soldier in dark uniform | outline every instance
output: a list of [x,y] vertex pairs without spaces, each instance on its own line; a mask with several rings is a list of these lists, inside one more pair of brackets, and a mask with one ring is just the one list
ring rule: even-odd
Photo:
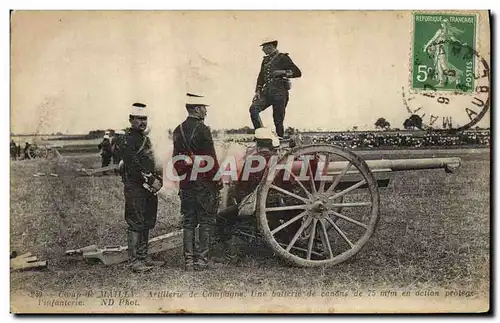
[[[179,155],[190,156],[194,159],[195,156],[206,156],[214,161],[214,166],[205,172],[198,175],[195,179],[191,180],[191,173],[193,169],[193,164],[185,161],[178,161],[173,165],[179,176],[185,175],[185,179],[180,181],[181,213],[183,217],[183,239],[185,266],[186,270],[203,270],[208,268],[209,254],[219,200],[219,191],[222,185],[220,181],[213,180],[219,168],[210,129],[204,123],[208,105],[203,100],[202,96],[188,94],[188,100],[186,106],[189,115],[185,121],[176,128],[173,133],[173,142],[174,146],[173,153],[174,157]],[[199,224],[199,244],[195,245],[195,229]]]
[[15,140],[11,140],[10,147],[10,155],[12,160],[16,160],[17,158],[17,146],[15,142],[13,141]]
[[271,105],[273,106],[273,118],[277,135],[282,138],[284,135],[284,128],[283,124],[285,116],[285,110],[289,100],[289,91],[291,87],[290,78],[300,78],[302,74],[300,70],[293,62],[288,53],[281,53],[277,50],[278,40],[270,40],[262,43],[262,49],[265,53],[257,80],[257,84],[252,104],[250,108],[250,113],[252,122],[255,129],[263,127],[259,114]]
[[[111,144],[110,139],[108,134],[105,134],[102,141],[98,144],[98,148],[101,152],[101,158],[102,164],[101,162],[101,167],[105,167],[109,165],[111,161],[112,153]],[[103,172],[104,175],[108,174],[106,173],[108,172]]]
[[147,115],[145,109],[146,105],[139,103],[134,103],[129,118],[131,128],[127,130],[124,136],[121,149],[123,160],[122,180],[124,184],[125,206],[125,219],[128,225],[127,238],[129,256],[131,263],[132,269],[137,272],[149,270],[162,264],[161,262],[155,262],[148,257],[148,253],[149,231],[155,227],[157,217],[158,199],[156,195],[145,188],[143,184],[153,185],[158,179],[157,175],[161,175],[160,170],[155,167],[155,162],[152,150],[151,140],[144,132],[147,126]]
[[[115,132],[111,139],[112,160],[112,161],[114,165],[118,165],[120,162],[122,158],[122,154],[120,148],[122,146],[121,142],[123,141],[124,133],[123,131],[119,131]],[[118,170],[115,170],[115,173],[118,174]]]
[[[233,239],[233,235],[238,225],[238,220],[244,218],[239,216],[239,208],[245,204],[244,200],[255,191],[267,170],[263,169],[257,172],[253,172],[249,173],[247,178],[243,178],[243,170],[239,175],[238,179],[230,188],[228,192],[230,198],[235,200],[236,204],[220,211],[218,215],[217,235],[223,246],[223,261],[235,264],[239,261],[238,256],[238,250]],[[280,144],[278,139],[269,128],[263,127],[255,130],[255,134],[256,150],[250,156],[254,157],[258,156],[263,157],[267,165],[271,157],[276,155],[276,149]],[[256,169],[258,165],[258,161],[254,159],[247,159],[243,165],[242,170],[249,166],[245,163],[250,163],[252,168]]]
[[31,149],[31,145],[27,142],[25,142],[24,153],[24,159],[31,159],[29,155],[29,150]]

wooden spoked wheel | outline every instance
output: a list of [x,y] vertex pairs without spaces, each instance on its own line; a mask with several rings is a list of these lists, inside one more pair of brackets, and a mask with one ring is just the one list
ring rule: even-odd
[[[284,259],[299,266],[329,266],[341,263],[358,253],[371,237],[377,225],[379,217],[379,195],[377,182],[366,163],[358,156],[345,148],[329,145],[312,145],[295,148],[275,162],[268,165],[267,173],[260,185],[257,203],[257,215],[262,235],[276,253]],[[299,164],[300,170],[296,169]]]
[[35,145],[29,147],[28,152],[30,159],[41,158],[47,158],[48,156],[48,152],[47,148],[43,147],[39,147]]

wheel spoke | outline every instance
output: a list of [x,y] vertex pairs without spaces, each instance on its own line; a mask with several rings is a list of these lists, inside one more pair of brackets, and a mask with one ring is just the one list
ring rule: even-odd
[[332,192],[335,188],[340,182],[341,178],[347,173],[352,166],[352,164],[353,163],[349,162],[346,167],[342,172],[342,173],[338,175],[335,179],[335,180],[332,184],[327,190],[326,192],[328,193]]
[[346,235],[334,222],[331,218],[327,217],[326,219],[335,229],[341,236],[349,245],[352,249],[354,246],[354,244],[350,241]]
[[[330,156],[328,153],[325,157],[325,161],[323,170],[322,175],[328,174],[327,173],[328,169],[328,165],[330,161]],[[325,180],[321,180],[320,185],[318,191],[320,192],[324,192],[325,184],[326,181]]]
[[332,259],[334,258],[333,252],[331,246],[325,224],[324,223],[321,219],[320,222],[321,228],[320,233],[321,239],[325,248],[329,248],[328,249],[329,258]]
[[305,202],[303,203],[308,203],[309,201],[309,200],[305,198],[291,192],[284,189],[273,184],[271,184],[270,187],[278,191],[293,197],[299,200]]
[[312,251],[314,240],[316,233],[316,231],[317,219],[313,219],[313,222],[310,237],[307,254],[307,259],[310,260],[311,258]]
[[287,246],[286,250],[288,253],[297,240],[300,235],[303,231],[311,222],[311,217],[307,218],[299,229],[294,236],[291,241],[289,245]]
[[332,210],[330,210],[331,213],[336,216],[352,223],[362,227],[366,229],[368,229],[368,226],[365,224],[339,213]]
[[315,184],[314,174],[312,172],[310,160],[308,160],[309,164],[308,163],[308,168],[309,178],[312,190],[313,193],[317,193],[317,190]]
[[285,168],[285,169],[294,179],[297,183],[305,192],[308,197],[311,197],[312,195],[302,183],[296,176],[293,172],[292,172]]
[[354,202],[350,203],[333,203],[328,206],[332,207],[359,207],[370,206],[373,204],[370,202]]
[[307,214],[307,211],[303,211],[298,215],[294,217],[288,221],[282,224],[270,232],[273,234],[273,235],[289,225],[295,222]]
[[[293,249],[307,253],[307,250],[305,248],[297,247],[299,246],[294,246],[290,249]],[[318,256],[318,257],[322,256],[322,254],[315,251],[310,252],[314,255]],[[285,248],[287,247],[287,244],[279,242],[278,243],[279,245]]]
[[290,210],[298,210],[298,209],[302,210],[306,209],[307,205],[306,204],[303,204],[299,205],[284,206],[276,207],[269,207],[264,210],[267,212],[285,211]]
[[328,198],[330,199],[334,199],[342,196],[348,193],[353,190],[358,188],[366,183],[366,180],[364,179],[360,181],[346,189]]

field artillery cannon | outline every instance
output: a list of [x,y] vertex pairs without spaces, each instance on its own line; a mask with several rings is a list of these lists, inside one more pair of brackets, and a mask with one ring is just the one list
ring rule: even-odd
[[33,143],[26,147],[25,148],[25,159],[48,159],[58,155],[58,150],[56,149],[62,147],[58,145],[41,144]]
[[[364,247],[375,231],[380,218],[379,212],[380,200],[379,187],[387,187],[394,172],[427,169],[443,169],[451,174],[460,167],[461,162],[460,158],[431,158],[388,160],[364,160],[353,152],[345,148],[331,145],[307,145],[293,148],[283,147],[276,152],[276,163],[267,165],[261,173],[258,182],[235,181],[226,185],[223,191],[223,197],[216,223],[216,240],[220,241],[235,235],[245,239],[256,239],[266,242],[277,255],[292,264],[300,266],[329,266],[338,264],[354,256]],[[98,258],[106,264],[121,262],[127,260],[126,247],[107,249],[108,257],[115,260],[103,259],[104,248],[80,253],[84,258]],[[181,247],[182,243],[180,238],[182,230],[154,238],[149,242],[160,244],[150,253]],[[244,157],[243,165],[258,151],[254,149]]]
[[[460,167],[461,158],[432,158],[385,160],[364,160],[350,150],[341,147],[329,145],[310,145],[295,148],[288,151],[281,157],[277,164],[286,167],[273,167],[282,170],[272,173],[273,166],[266,169],[258,186],[250,195],[239,200],[231,197],[233,193],[227,192],[230,197],[226,201],[226,208],[219,213],[219,223],[232,223],[235,234],[246,237],[252,236],[263,240],[282,258],[295,265],[304,266],[326,266],[338,264],[350,258],[360,251],[375,231],[380,217],[379,212],[380,198],[379,187],[387,187],[394,172],[427,169],[442,169],[451,174]],[[308,167],[304,167],[304,161],[308,161]],[[219,231],[224,229],[219,225]]]

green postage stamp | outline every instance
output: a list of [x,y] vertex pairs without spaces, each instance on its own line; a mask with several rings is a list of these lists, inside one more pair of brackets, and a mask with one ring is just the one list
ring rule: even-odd
[[455,91],[472,92],[474,88],[475,61],[477,16],[473,14],[439,14],[421,13],[413,13],[413,55],[412,60],[413,64],[411,78],[412,88],[416,90]]

